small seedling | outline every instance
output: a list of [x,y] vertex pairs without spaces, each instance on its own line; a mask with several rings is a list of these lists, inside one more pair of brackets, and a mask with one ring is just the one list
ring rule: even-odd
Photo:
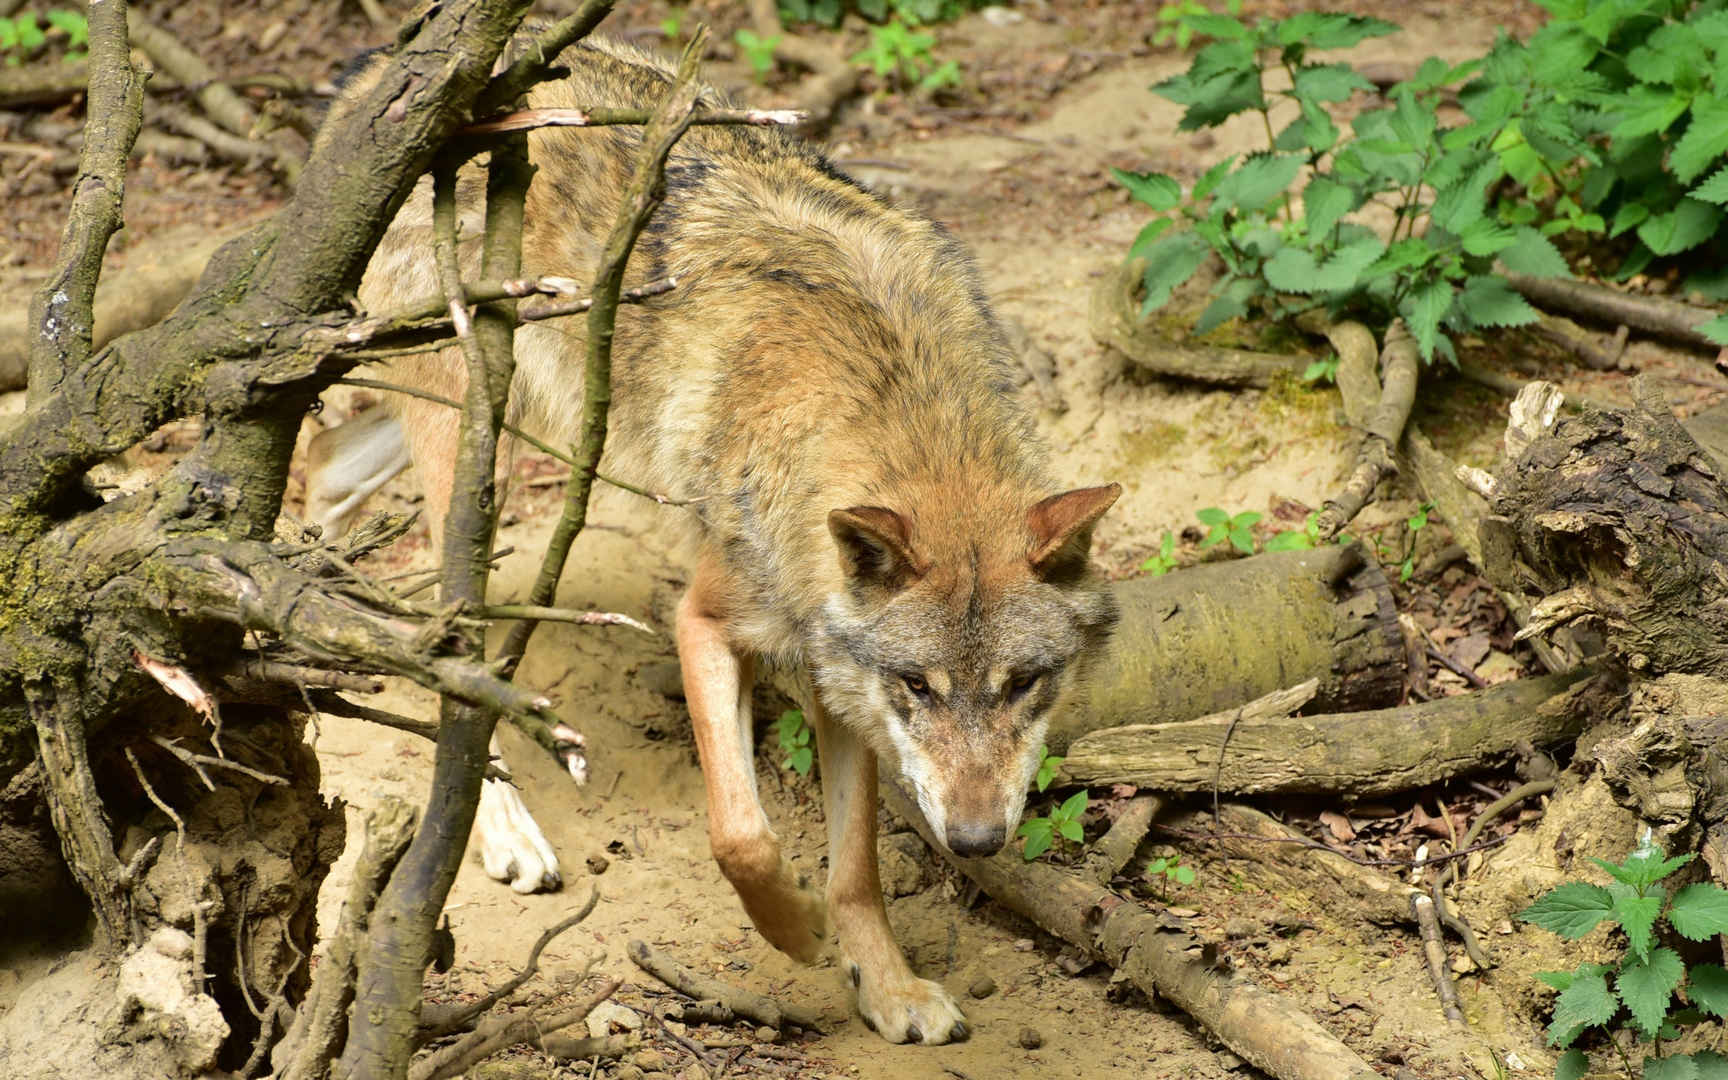
[[777,724],[777,730],[780,748],[786,755],[782,763],[783,767],[791,769],[801,776],[808,776],[813,763],[812,731],[800,710],[786,710],[780,717]]
[[1151,860],[1147,867],[1147,875],[1155,879],[1162,877],[1167,883],[1181,885],[1190,885],[1196,880],[1196,872],[1190,867],[1183,864],[1181,853],[1168,856],[1160,856]]
[[741,28],[734,33],[734,40],[752,69],[758,82],[763,81],[774,68],[774,51],[780,42],[782,35],[763,37],[746,28]]
[[[1678,1038],[1685,1026],[1701,1022],[1707,1016],[1728,1017],[1728,970],[1713,962],[1688,965],[1675,949],[1657,945],[1659,925],[1665,921],[1678,936],[1696,943],[1728,931],[1728,892],[1709,882],[1687,885],[1672,894],[1658,883],[1696,857],[1690,854],[1666,859],[1647,828],[1641,844],[1622,864],[1592,859],[1615,880],[1606,887],[1577,881],[1561,884],[1519,914],[1518,918],[1572,940],[1583,938],[1604,922],[1617,925],[1624,934],[1626,950],[1617,964],[1585,963],[1570,971],[1538,972],[1537,978],[1559,991],[1548,1033],[1550,1044],[1566,1050],[1556,1068],[1556,1080],[1577,1080],[1589,1072],[1589,1058],[1573,1044],[1590,1027],[1611,1033],[1628,1025],[1643,1039],[1657,1041],[1655,1052],[1643,1064],[1646,1080],[1691,1080],[1728,1075],[1728,1058],[1710,1051],[1660,1057],[1660,1040]],[[1683,989],[1688,1006],[1675,1008],[1675,993]]]
[[950,60],[937,65],[930,50],[937,40],[934,35],[911,30],[898,17],[886,24],[872,27],[870,44],[851,58],[852,63],[867,66],[879,77],[894,77],[902,84],[926,92],[946,87],[957,86],[962,82],[958,64]]
[[1031,861],[1050,849],[1056,838],[1060,837],[1077,844],[1083,842],[1084,836],[1081,820],[1088,805],[1089,797],[1087,791],[1081,790],[1050,811],[1048,816],[1030,817],[1020,825],[1016,835],[1025,838],[1022,853],[1025,861]]
[[1152,576],[1162,576],[1175,568],[1176,560],[1174,556],[1175,546],[1175,537],[1171,531],[1166,530],[1160,544],[1158,553],[1145,560],[1141,565],[1141,569]]
[[1406,525],[1409,532],[1408,550],[1399,567],[1400,574],[1399,578],[1400,582],[1407,582],[1413,574],[1416,543],[1416,535],[1428,525],[1428,513],[1433,509],[1433,503],[1421,503],[1416,513],[1406,520]]
[[1198,546],[1202,549],[1207,549],[1227,540],[1241,553],[1251,555],[1256,550],[1251,528],[1262,519],[1261,513],[1249,511],[1232,516],[1217,507],[1198,510],[1196,517],[1210,529]]
[[1060,756],[1051,755],[1047,746],[1042,746],[1041,751],[1041,760],[1035,775],[1035,783],[1037,790],[1041,793],[1046,790],[1055,777],[1059,768],[1065,759]]
[[1303,382],[1312,384],[1319,383],[1331,383],[1335,381],[1340,359],[1335,353],[1325,358],[1313,361],[1307,365],[1300,378]]
[[676,42],[682,38],[682,27],[688,12],[683,8],[672,8],[661,21],[659,27],[665,39],[670,42]]
[[1318,511],[1312,511],[1307,515],[1303,529],[1297,530],[1288,530],[1277,533],[1266,543],[1265,550],[1270,551],[1301,550],[1311,549],[1319,546],[1320,541],[1318,533]]
[[[21,61],[47,44],[49,35],[38,25],[36,13],[24,12],[10,18],[0,18],[0,53],[5,53],[5,64],[16,67]],[[42,15],[50,27],[65,35],[63,62],[75,62],[85,59],[88,34],[87,20],[82,13],[69,10],[51,10]]]

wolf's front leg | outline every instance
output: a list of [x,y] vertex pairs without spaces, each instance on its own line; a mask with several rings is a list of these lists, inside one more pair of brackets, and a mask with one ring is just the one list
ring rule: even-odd
[[964,1040],[970,1034],[963,1013],[951,995],[938,983],[917,977],[909,967],[888,923],[877,863],[877,765],[875,752],[813,702],[807,707],[818,738],[825,809],[828,824],[830,872],[827,894],[829,908],[838,931],[846,974],[856,988],[858,1008],[867,1025],[892,1043],[914,1042],[932,1045]]
[[787,863],[759,800],[755,777],[750,701],[753,677],[752,659],[736,651],[727,638],[718,572],[705,562],[679,605],[676,630],[685,690],[706,785],[712,851],[723,873],[733,885],[758,931],[775,947],[806,964],[820,957],[828,939],[822,900]]

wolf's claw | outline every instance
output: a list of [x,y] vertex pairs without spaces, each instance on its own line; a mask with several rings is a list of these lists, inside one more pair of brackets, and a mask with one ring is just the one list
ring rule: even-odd
[[556,856],[515,788],[500,780],[486,780],[483,786],[474,828],[474,840],[486,873],[494,879],[509,882],[512,889],[520,894],[558,890],[561,885],[561,875]]
[[941,986],[933,981],[910,977],[892,982],[876,980],[866,973],[859,982],[857,1004],[865,1024],[889,1042],[937,1045],[965,1040],[970,1033],[963,1014],[951,995]]

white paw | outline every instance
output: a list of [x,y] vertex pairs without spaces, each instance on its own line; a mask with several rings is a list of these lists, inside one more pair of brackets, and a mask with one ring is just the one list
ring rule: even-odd
[[953,997],[938,983],[906,974],[897,978],[873,979],[862,974],[856,964],[848,963],[844,967],[857,989],[857,1006],[866,1026],[891,1043],[914,1043],[936,1045],[967,1040],[970,1033],[964,1014]]
[[474,837],[485,872],[494,879],[509,882],[512,889],[519,893],[557,890],[561,885],[561,876],[556,856],[515,788],[500,780],[486,780],[483,785],[474,828]]
[[557,743],[557,755],[574,782],[579,785],[585,785],[588,780],[588,764],[585,753],[586,747],[585,737],[567,725],[560,723],[552,728],[552,734]]

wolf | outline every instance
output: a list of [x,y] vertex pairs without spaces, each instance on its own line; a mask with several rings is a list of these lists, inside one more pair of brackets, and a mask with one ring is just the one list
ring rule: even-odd
[[[806,963],[828,950],[830,917],[862,1018],[887,1041],[938,1044],[968,1036],[963,1010],[939,984],[914,975],[889,928],[877,867],[878,760],[911,791],[936,838],[961,857],[999,851],[1018,822],[1052,713],[1074,697],[1117,612],[1089,561],[1092,529],[1121,492],[1115,483],[1062,491],[1048,476],[1045,451],[1014,392],[1013,356],[968,253],[940,225],[865,188],[796,137],[772,129],[699,126],[682,138],[666,166],[666,198],[639,240],[625,284],[675,278],[673,291],[618,311],[607,469],[690,504],[695,554],[688,587],[676,609],[676,644],[706,790],[711,851],[757,929],[773,946]],[[528,136],[535,175],[527,196],[523,271],[583,278],[594,270],[641,141],[636,128],[541,129]],[[753,755],[752,684],[760,661],[799,668],[818,745],[830,854],[825,897],[789,865],[759,800]],[[368,490],[364,470],[402,459],[387,443],[405,432],[435,538],[448,505],[457,429],[455,411],[405,396],[393,404],[398,424],[358,426],[364,451],[316,448],[311,500],[334,533]],[[582,321],[521,326],[511,405],[517,421],[556,443],[573,444],[581,419]],[[667,93],[672,72],[663,60],[619,42],[589,38],[558,58],[570,75],[532,91],[532,108],[654,105]],[[366,309],[383,312],[435,293],[428,181],[422,181],[379,246],[358,295]],[[460,399],[466,378],[455,350],[394,362],[394,378]],[[459,181],[464,235],[479,236],[481,178]],[[486,851],[487,869],[502,877],[512,856]],[[523,863],[556,866],[529,841]],[[703,106],[728,104],[709,88]]]

